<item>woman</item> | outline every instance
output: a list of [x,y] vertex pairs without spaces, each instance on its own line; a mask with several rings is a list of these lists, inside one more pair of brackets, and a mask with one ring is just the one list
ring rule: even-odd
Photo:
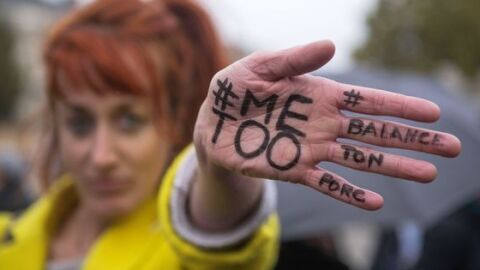
[[[275,194],[271,183],[250,176],[283,180],[306,185],[340,200],[365,209],[379,209],[384,201],[379,194],[353,186],[341,177],[316,167],[320,161],[332,161],[349,167],[421,181],[431,181],[435,176],[435,167],[428,163],[334,142],[339,136],[374,144],[399,147],[449,156],[459,154],[460,142],[453,135],[377,121],[348,118],[338,110],[345,109],[363,113],[393,115],[421,121],[435,121],[439,116],[438,106],[428,101],[345,84],[303,74],[321,67],[333,56],[334,48],[330,42],[318,42],[274,53],[256,53],[214,74],[225,64],[219,44],[206,14],[189,0],[101,0],[73,13],[61,21],[53,31],[46,45],[47,89],[52,127],[42,179],[56,179],[45,183],[47,194],[15,222],[8,218],[0,219],[0,232],[4,232],[0,250],[0,269],[194,269],[270,269],[276,260],[278,224],[274,211]],[[193,134],[193,147],[187,147]]]
[[[172,163],[172,159],[191,142],[196,113],[205,96],[211,78],[226,62],[216,35],[206,14],[192,1],[124,1],[106,0],[96,2],[67,16],[55,26],[46,44],[45,59],[47,70],[47,92],[52,130],[43,167],[43,185],[48,193],[18,220],[7,222],[3,219],[0,223],[0,230],[4,240],[0,248],[0,269],[184,269],[225,269],[233,267],[244,269],[267,269],[273,266],[276,255],[278,227],[273,205],[274,199],[272,187],[244,177],[237,179],[253,182],[248,190],[242,185],[214,187],[224,191],[221,197],[212,192],[203,194],[225,202],[220,206],[216,205],[212,215],[202,219],[194,212],[192,223],[203,230],[189,230],[190,223],[182,219],[187,213],[181,209],[187,202],[182,193],[173,192],[172,181],[181,162]],[[242,202],[229,199],[237,194],[242,197]],[[181,171],[194,172],[195,166]],[[156,195],[162,184],[162,194]],[[168,204],[175,201],[170,210]]]

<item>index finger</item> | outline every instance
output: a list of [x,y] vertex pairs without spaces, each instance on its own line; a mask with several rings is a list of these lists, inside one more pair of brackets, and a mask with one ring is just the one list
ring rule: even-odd
[[341,83],[337,83],[337,107],[341,109],[365,114],[393,116],[417,121],[428,122],[435,122],[440,116],[440,108],[434,103],[428,100],[424,99],[386,91],[377,89],[346,84]]

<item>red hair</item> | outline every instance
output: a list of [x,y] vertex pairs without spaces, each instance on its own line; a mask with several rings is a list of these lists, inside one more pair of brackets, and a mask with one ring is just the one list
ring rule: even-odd
[[[101,95],[111,91],[147,96],[152,99],[159,121],[169,126],[169,130],[162,130],[171,141],[174,154],[191,142],[197,112],[206,95],[209,83],[214,74],[226,64],[225,55],[208,15],[196,4],[189,0],[99,0],[83,8],[72,12],[56,24],[46,42],[44,57],[47,75],[46,92],[51,116],[53,116],[53,100],[61,98],[66,93],[70,94],[79,91],[93,91]],[[48,143],[40,169],[40,178],[43,188],[48,187],[49,181],[58,175],[52,173],[55,161],[58,157],[58,152],[54,127],[51,126],[47,136]]]

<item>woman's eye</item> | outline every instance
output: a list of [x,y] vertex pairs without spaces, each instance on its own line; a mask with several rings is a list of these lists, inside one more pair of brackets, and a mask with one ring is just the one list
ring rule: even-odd
[[119,116],[119,126],[120,130],[130,133],[134,132],[138,130],[144,125],[145,121],[142,117],[131,113],[125,113]]
[[67,126],[69,130],[74,136],[79,137],[83,137],[89,134],[93,129],[95,124],[93,119],[90,117],[86,115],[76,115],[71,117],[71,118],[67,120]]

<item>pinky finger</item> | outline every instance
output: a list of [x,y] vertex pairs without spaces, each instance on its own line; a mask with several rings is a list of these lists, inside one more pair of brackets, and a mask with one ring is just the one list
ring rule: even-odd
[[376,210],[382,207],[384,201],[382,196],[370,190],[360,188],[354,185],[353,185],[343,178],[335,174],[320,168],[314,168],[305,174],[304,184],[335,199],[366,210]]

